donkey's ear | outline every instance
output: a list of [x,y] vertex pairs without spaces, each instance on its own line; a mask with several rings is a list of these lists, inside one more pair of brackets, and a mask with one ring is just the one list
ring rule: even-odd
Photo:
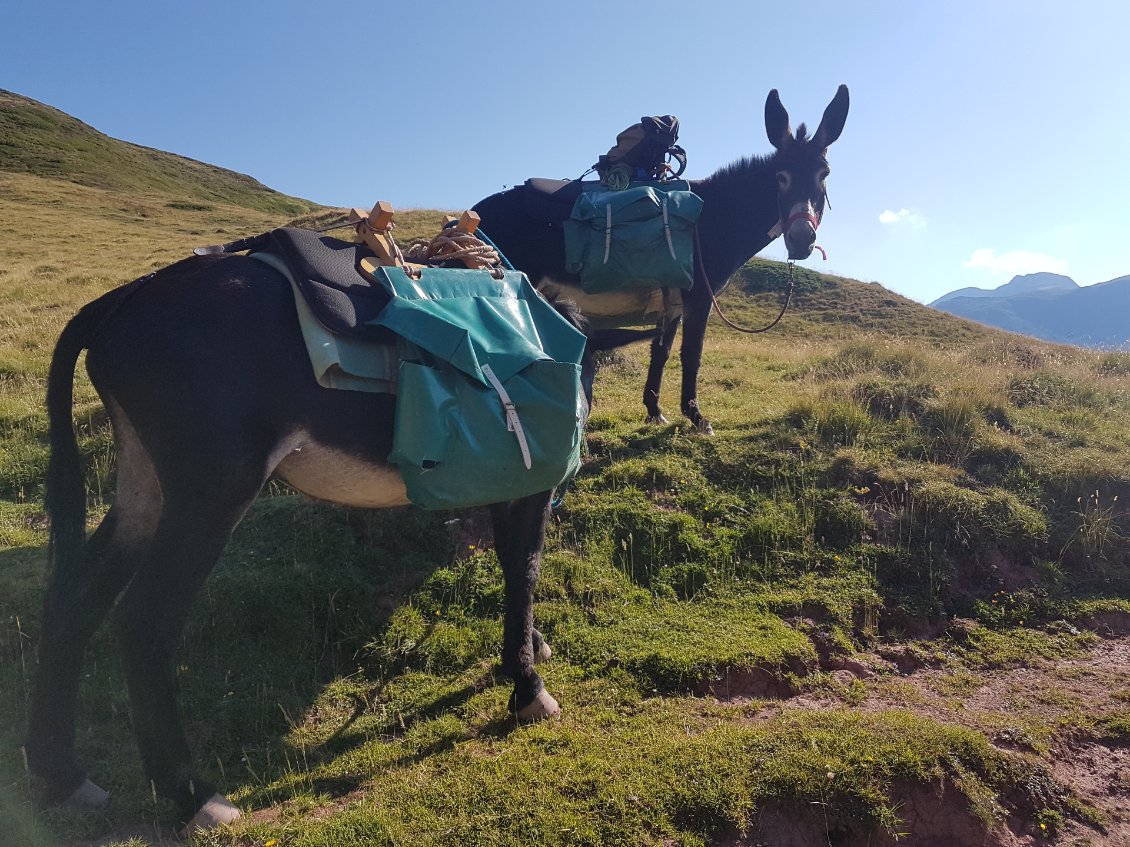
[[767,134],[770,142],[776,149],[783,150],[793,139],[792,129],[789,124],[789,116],[782,104],[777,90],[773,88],[768,95],[765,106],[765,121]]
[[813,143],[819,148],[826,148],[838,139],[844,127],[849,107],[849,96],[847,86],[841,84],[835,96],[823,114],[822,120],[813,137]]
[[659,333],[659,329],[655,328],[644,330],[636,330],[617,328],[593,330],[589,335],[589,347],[592,352],[615,349],[633,343],[655,338]]

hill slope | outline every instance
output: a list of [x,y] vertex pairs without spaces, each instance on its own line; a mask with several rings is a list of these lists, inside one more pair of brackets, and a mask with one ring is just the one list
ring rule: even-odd
[[[1094,845],[1130,843],[1124,768],[1130,731],[1130,602],[1130,354],[1096,354],[1020,338],[918,305],[878,286],[796,269],[796,303],[774,332],[740,337],[711,319],[699,396],[717,436],[700,438],[682,423],[646,426],[640,401],[647,349],[634,349],[603,360],[584,468],[551,523],[534,616],[556,652],[542,673],[565,710],[561,722],[519,728],[505,717],[509,690],[499,671],[501,575],[482,513],[367,512],[311,503],[274,484],[247,515],[194,610],[177,665],[186,723],[201,768],[249,813],[233,831],[207,835],[208,845],[286,844],[661,845],[1038,845],[1052,836]],[[57,332],[82,303],[124,281],[183,257],[191,247],[279,226],[288,216],[219,202],[183,210],[139,175],[144,191],[80,184],[83,174],[38,175],[0,171],[0,667],[0,841],[44,847],[104,836],[111,825],[169,820],[138,767],[112,632],[101,632],[88,651],[78,742],[94,778],[114,789],[107,813],[36,812],[21,753],[46,569],[44,374]],[[74,408],[95,519],[112,499],[114,454],[107,419],[80,367]],[[753,260],[720,300],[731,318],[756,327],[775,317],[789,270],[779,263]],[[664,404],[673,409],[680,379],[676,356],[667,374]],[[434,229],[441,213],[420,212],[404,221]]]
[[316,208],[317,204],[285,195],[270,189],[248,176],[183,157],[110,138],[82,122],[56,109],[0,88],[0,170],[68,180],[85,186],[138,193],[163,193],[179,199],[186,204],[215,203],[234,205],[278,215],[296,216]]

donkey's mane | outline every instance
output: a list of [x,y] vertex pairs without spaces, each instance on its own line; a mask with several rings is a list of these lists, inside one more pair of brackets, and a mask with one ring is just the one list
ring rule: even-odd
[[[723,166],[701,181],[706,182],[730,179],[736,177],[750,176],[772,165],[776,158],[777,152],[761,155],[745,156],[727,165]],[[793,143],[803,145],[810,144],[812,140],[809,136],[806,125],[802,123],[796,130]]]
[[720,168],[708,177],[704,178],[703,182],[725,181],[735,177],[748,177],[769,167],[774,158],[773,154],[745,156]]

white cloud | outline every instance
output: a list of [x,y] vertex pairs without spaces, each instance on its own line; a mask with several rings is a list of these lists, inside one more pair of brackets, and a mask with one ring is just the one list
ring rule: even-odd
[[997,255],[993,248],[983,248],[974,251],[971,257],[963,263],[966,268],[984,268],[995,274],[1004,274],[1017,275],[1041,272],[1065,273],[1068,268],[1068,262],[1041,253],[1029,251],[1012,251]]
[[919,227],[926,225],[926,219],[919,213],[903,208],[898,211],[885,210],[879,216],[879,221],[883,224],[889,225],[892,224],[905,223],[912,226]]

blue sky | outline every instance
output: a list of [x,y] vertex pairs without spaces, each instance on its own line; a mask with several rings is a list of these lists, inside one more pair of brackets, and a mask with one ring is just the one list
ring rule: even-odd
[[[832,205],[818,238],[830,259],[808,265],[883,285],[924,303],[961,286],[996,287],[1018,273],[1053,269],[1088,285],[1130,273],[1126,243],[1130,177],[1124,153],[1130,133],[1129,3],[1112,1],[1071,3],[953,0],[945,4],[874,2],[763,3],[740,0],[518,2],[430,3],[191,2],[107,2],[8,3],[0,32],[0,86],[67,111],[109,135],[248,173],[273,188],[327,204],[368,207],[381,198],[399,207],[460,208],[529,176],[576,177],[612,144],[616,134],[644,114],[673,113],[680,118],[690,177],[704,176],[741,155],[768,152],[762,109],[768,90],[777,88],[794,121],[815,125],[840,82],[850,86],[852,105],[843,137],[830,149]],[[762,255],[785,257],[779,240]]]

